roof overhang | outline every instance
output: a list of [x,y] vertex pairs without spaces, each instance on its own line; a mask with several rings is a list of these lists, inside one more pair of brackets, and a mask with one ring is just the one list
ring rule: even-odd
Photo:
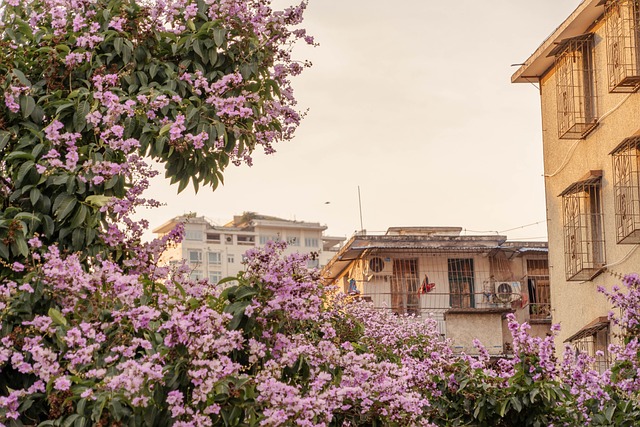
[[564,341],[565,343],[570,342],[576,341],[586,337],[594,335],[598,332],[609,327],[610,321],[606,316],[602,316],[595,319],[587,325],[582,328],[576,333],[571,336]]
[[425,253],[489,253],[500,248],[500,245],[506,241],[506,237],[498,235],[486,236],[425,236],[421,235],[417,236],[387,235],[379,236],[355,235],[345,244],[323,269],[321,273],[323,278],[330,281],[337,280],[351,263],[366,256],[370,252],[380,253],[386,251],[392,252],[401,251],[411,251]]
[[588,31],[593,25],[604,13],[604,2],[601,0],[584,0],[566,20],[550,35],[513,75],[511,79],[512,83],[528,83],[538,81],[553,65],[555,59],[553,53],[558,44],[567,39],[582,35]]
[[566,188],[563,192],[559,194],[559,198],[569,194],[575,193],[579,191],[583,191],[584,187],[600,183],[602,178],[603,174],[602,170],[591,170],[584,176],[578,181],[573,183]]

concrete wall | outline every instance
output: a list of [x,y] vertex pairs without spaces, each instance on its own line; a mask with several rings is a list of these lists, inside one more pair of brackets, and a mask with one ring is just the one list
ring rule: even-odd
[[447,332],[446,337],[452,340],[452,349],[456,352],[463,352],[467,354],[474,355],[478,353],[473,344],[474,339],[480,340],[490,354],[495,355],[500,355],[504,353],[503,334],[503,320],[504,312],[487,312],[479,311],[471,313],[467,312],[462,312],[450,311],[445,314],[445,319],[447,326]]

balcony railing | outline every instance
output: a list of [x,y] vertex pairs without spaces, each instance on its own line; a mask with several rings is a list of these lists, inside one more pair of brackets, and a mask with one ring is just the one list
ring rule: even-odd
[[379,293],[350,294],[357,297],[373,303],[374,308],[390,310],[397,314],[405,314],[426,315],[442,313],[451,309],[476,309],[480,310],[495,309],[521,309],[523,299],[520,293],[492,293],[488,292],[466,293],[453,293],[433,292],[421,293],[415,292],[409,293],[381,292]]
[[550,303],[528,303],[530,319],[535,320],[551,320],[551,307]]

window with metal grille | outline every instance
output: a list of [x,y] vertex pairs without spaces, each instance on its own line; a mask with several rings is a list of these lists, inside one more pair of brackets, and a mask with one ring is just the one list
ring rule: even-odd
[[601,201],[601,186],[602,170],[592,171],[583,179],[573,184],[560,194],[562,198],[564,232],[565,268],[567,280],[582,281],[591,279],[600,273],[605,263],[603,220]]
[[393,273],[390,284],[391,292],[391,308],[394,313],[404,315],[402,314],[420,315],[420,304],[418,292],[419,285],[418,268],[418,259],[393,259]]
[[608,351],[609,343],[609,320],[605,317],[599,317],[566,340],[576,352],[584,353],[590,356],[594,359],[594,369],[603,372],[610,367],[610,356]]
[[559,139],[582,139],[597,125],[596,106],[596,95],[593,62],[593,33],[579,36],[564,40],[550,53],[556,57],[555,64],[557,83],[557,102]]
[[450,304],[452,308],[471,308],[475,307],[475,301],[474,266],[473,259],[448,259],[448,279],[450,290]]
[[613,181],[617,242],[624,244],[630,243],[635,244],[640,242],[640,173],[639,169],[640,153],[640,136],[633,136],[624,140],[611,152],[614,176]]
[[549,272],[548,259],[526,259],[527,271],[527,282],[529,297],[529,307],[530,319],[535,320],[547,320],[551,318],[550,289]]
[[605,21],[609,88],[609,92],[635,92],[640,86],[640,55],[639,6],[639,0],[608,0],[605,6]]

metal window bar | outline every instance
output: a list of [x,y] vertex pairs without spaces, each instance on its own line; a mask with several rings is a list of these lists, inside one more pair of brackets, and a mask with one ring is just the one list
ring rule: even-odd
[[393,259],[393,274],[391,277],[391,307],[394,313],[399,314],[412,314],[416,315],[420,314],[419,294],[418,293],[419,286],[418,265],[417,259]]
[[448,259],[448,277],[451,295],[451,307],[456,308],[471,308],[475,307],[475,301],[474,294],[475,290],[474,281],[474,276],[473,259]]
[[640,136],[635,136],[626,139],[615,149],[611,152],[613,165],[613,184],[615,207],[616,233],[617,243],[624,244],[633,244],[640,243],[640,169],[639,165],[640,159]]
[[557,78],[557,102],[559,139],[582,139],[597,125],[595,80],[593,65],[593,34],[588,34],[565,40],[554,50],[556,57],[555,66]]
[[550,286],[548,260],[544,259],[537,259],[533,260],[527,260],[527,274],[526,281],[530,300],[529,305],[529,309],[530,319],[535,320],[549,320],[551,316]]
[[369,249],[352,263],[339,282],[344,292],[355,298],[361,298],[372,302],[374,307],[400,315],[415,314],[423,318],[434,318],[438,322],[440,333],[446,333],[446,322],[443,314],[449,310],[478,310],[509,309],[523,312],[525,320],[529,318],[530,308],[524,305],[524,300],[532,300],[526,282],[515,279],[513,271],[521,271],[526,274],[520,257],[510,258],[499,249],[475,248],[463,252],[444,251],[440,248],[417,248],[395,249]]
[[583,281],[592,279],[602,270],[605,260],[603,221],[600,192],[601,176],[595,176],[585,180],[575,183],[561,194],[563,207],[565,260],[566,278],[570,281]]
[[581,337],[570,342],[575,351],[584,353],[594,358],[593,368],[602,373],[609,368],[611,362],[611,358],[608,351],[609,343],[609,329],[608,327],[595,332],[591,335]]
[[609,92],[635,92],[640,86],[640,46],[639,15],[640,9],[638,0],[615,0],[606,2],[605,9],[605,23],[606,34]]

